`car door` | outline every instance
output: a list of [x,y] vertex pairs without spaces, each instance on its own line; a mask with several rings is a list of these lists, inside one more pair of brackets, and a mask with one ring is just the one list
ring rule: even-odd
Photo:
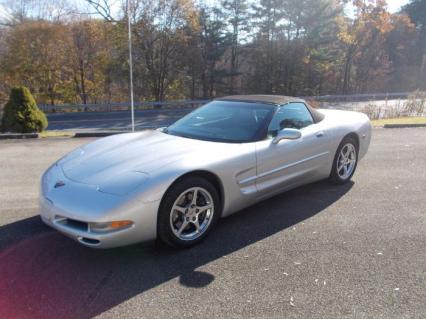
[[[256,186],[261,198],[263,193],[269,195],[275,193],[306,183],[326,177],[328,173],[327,170],[334,154],[331,154],[331,134],[322,122],[315,123],[310,112],[304,103],[289,103],[279,108],[272,119],[268,129],[268,138],[262,141],[256,142],[257,171]],[[294,140],[282,140],[276,144],[272,143],[273,138],[278,132],[285,128],[291,128],[300,130],[301,137]]]

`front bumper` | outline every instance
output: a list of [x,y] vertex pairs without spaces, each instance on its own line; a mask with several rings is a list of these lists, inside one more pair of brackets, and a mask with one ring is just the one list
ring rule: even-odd
[[[138,241],[138,236],[134,233],[137,228],[133,225],[128,228],[122,230],[118,230],[112,233],[101,234],[89,232],[91,230],[84,230],[80,228],[73,227],[72,224],[67,225],[59,222],[65,217],[56,215],[48,216],[45,208],[40,211],[41,218],[44,223],[71,238],[86,246],[96,248],[111,248],[131,244]],[[84,223],[86,222],[78,221]]]
[[[39,212],[43,222],[71,238],[86,246],[96,248],[109,248],[127,245],[140,242],[156,239],[157,217],[158,207],[160,201],[144,202],[137,198],[137,194],[130,197],[112,195],[100,192],[94,186],[75,182],[65,177],[60,167],[54,165],[43,175],[39,203]],[[130,220],[134,223],[129,227],[102,233],[92,231],[89,224],[109,222],[117,220]],[[54,184],[59,180],[65,184],[55,189]]]

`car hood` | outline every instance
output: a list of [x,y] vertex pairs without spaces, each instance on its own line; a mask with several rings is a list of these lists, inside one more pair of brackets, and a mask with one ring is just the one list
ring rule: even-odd
[[100,185],[110,179],[120,175],[125,175],[129,172],[139,172],[147,174],[164,167],[185,157],[190,157],[197,156],[193,153],[205,153],[213,148],[220,148],[219,152],[231,150],[232,145],[224,143],[217,143],[184,138],[170,135],[157,131],[144,131],[146,132],[114,135],[106,138],[100,139],[77,149],[66,156],[58,162],[67,178],[77,182],[95,185]]

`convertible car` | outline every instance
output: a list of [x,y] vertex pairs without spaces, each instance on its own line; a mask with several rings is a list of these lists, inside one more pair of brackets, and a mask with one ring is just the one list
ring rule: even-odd
[[328,178],[333,183],[342,184],[349,181],[354,173],[358,162],[366,153],[371,140],[371,125],[367,116],[356,112],[314,109],[301,99],[283,96],[248,95],[226,97],[215,100],[195,110],[167,128],[141,132],[115,135],[100,139],[74,150],[52,165],[42,176],[40,196],[40,215],[45,223],[86,246],[98,248],[108,248],[157,239],[176,247],[187,247],[198,243],[205,238],[219,218],[227,216],[259,201],[304,184]]

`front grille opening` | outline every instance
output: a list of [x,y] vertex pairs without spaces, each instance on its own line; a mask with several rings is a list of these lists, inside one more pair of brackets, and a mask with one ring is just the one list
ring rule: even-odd
[[88,231],[88,223],[72,219],[57,216],[57,223],[71,228],[77,230],[84,231]]

